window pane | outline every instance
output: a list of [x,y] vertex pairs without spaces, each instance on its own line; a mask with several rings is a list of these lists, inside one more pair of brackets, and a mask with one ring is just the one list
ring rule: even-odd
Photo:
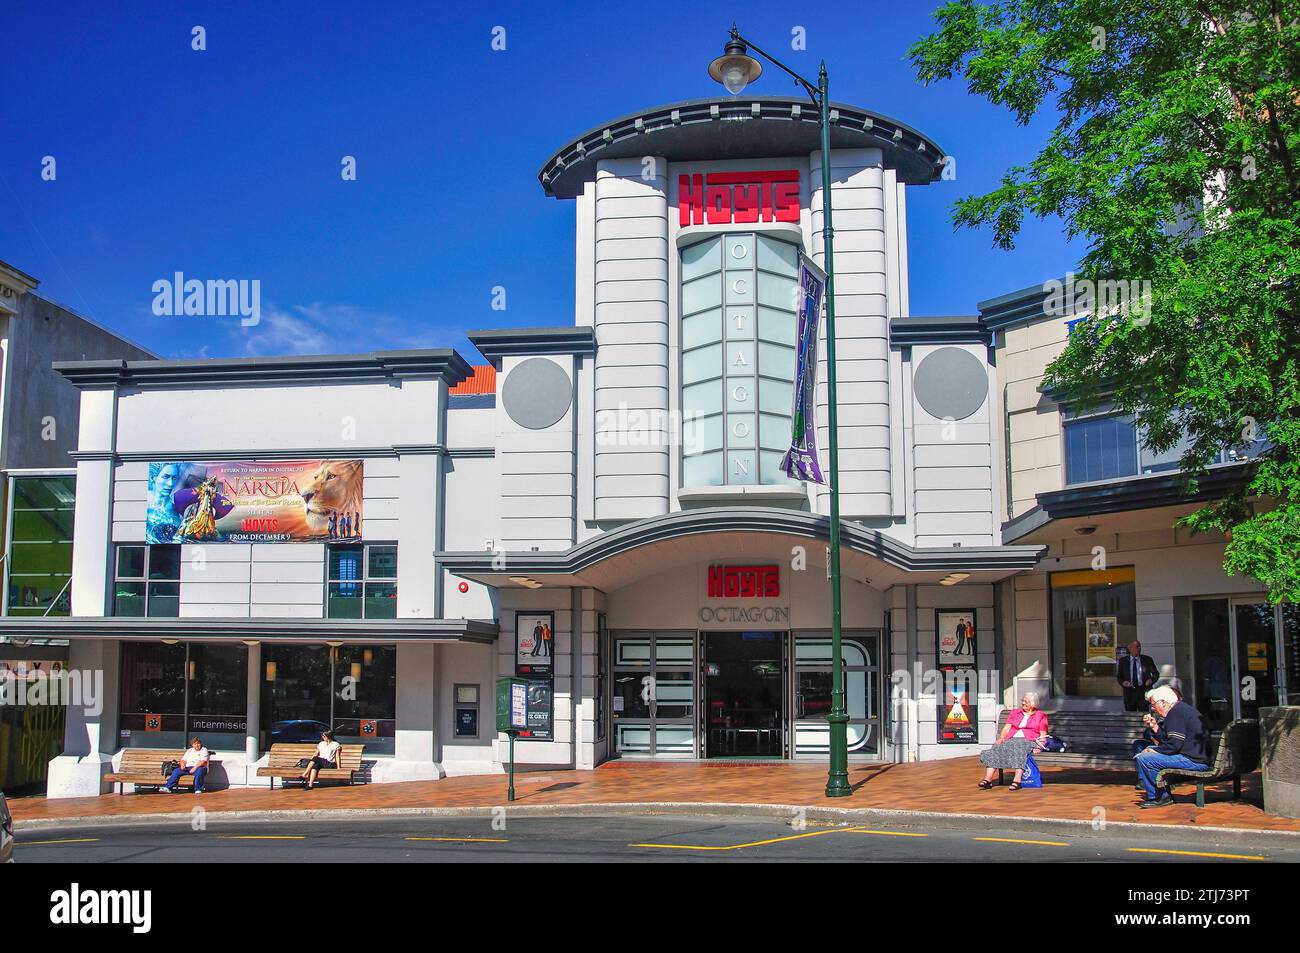
[[684,353],[682,360],[682,370],[683,384],[687,385],[721,376],[722,372],[722,349],[720,344],[715,344]]
[[723,239],[725,251],[725,265],[728,270],[752,270],[754,260],[754,238],[752,234],[725,235]]
[[121,739],[126,747],[182,748],[185,743],[185,671],[186,645],[168,645],[156,642],[123,642],[121,646],[119,731],[131,733]]
[[682,314],[687,315],[719,307],[722,301],[720,280],[715,276],[708,276],[693,281],[689,281],[683,284],[681,300]]
[[683,482],[685,486],[717,486],[723,483],[722,463],[723,455],[718,451],[683,457]]
[[1131,416],[1114,416],[1071,421],[1065,424],[1066,462],[1066,483],[1076,483],[1115,479],[1137,473],[1137,450],[1136,433]]
[[179,617],[179,583],[175,582],[149,582],[148,615],[151,617]]
[[74,506],[74,477],[20,478],[13,481],[13,517],[7,563],[10,578],[6,596],[9,614],[23,616],[64,616],[71,610],[68,591],[72,562],[72,530]]
[[145,548],[141,546],[119,546],[117,550],[117,579],[144,578],[145,556]]
[[760,271],[757,276],[758,301],[760,305],[789,312],[795,312],[797,304],[796,295],[798,286],[794,280]]
[[758,470],[755,451],[751,450],[727,452],[727,484],[756,484],[758,480]]
[[760,307],[758,311],[758,335],[760,339],[792,347],[797,346],[797,317],[789,312]]
[[365,745],[365,754],[393,754],[395,746],[396,708],[397,653],[395,646],[343,646],[336,650],[334,698],[334,721],[340,743]]
[[724,300],[728,306],[737,305],[746,305],[754,303],[754,278],[752,272],[729,272],[725,273],[724,294]]
[[765,378],[761,378],[758,383],[759,389],[759,407],[762,412],[784,415],[788,420],[792,412],[793,394],[792,381],[778,381]]
[[360,582],[333,583],[328,584],[327,609],[327,617],[331,618],[352,619],[359,619],[363,617],[363,587]]
[[722,407],[723,381],[718,379],[687,386],[683,388],[683,411],[687,414],[694,412],[702,414],[721,414]]
[[728,376],[753,376],[755,365],[755,344],[751,341],[737,341],[733,340],[727,342],[725,354],[725,371]]
[[793,382],[795,374],[796,354],[796,348],[760,342],[758,347],[759,367],[762,374],[769,377],[779,378],[785,381]]
[[247,729],[248,649],[242,645],[191,643],[189,658],[189,720],[186,734],[199,737],[209,749],[243,749]]
[[760,419],[760,446],[767,449],[784,451],[789,447],[791,435],[791,423],[788,417],[770,414],[761,414]]
[[721,335],[721,322],[722,310],[715,309],[703,312],[684,318],[682,324],[682,349],[687,350],[720,340]]
[[115,587],[113,611],[114,616],[135,617],[143,617],[145,613],[145,582],[118,582]]
[[754,308],[745,306],[734,306],[726,309],[726,338],[733,339],[751,340],[754,336]]
[[681,250],[681,280],[688,281],[721,269],[721,247],[719,238],[694,244]]
[[149,579],[180,580],[181,545],[154,545],[149,548]]
[[331,666],[328,646],[279,646],[264,644],[261,676],[260,747],[266,751],[273,743],[317,743],[321,732],[330,728]]
[[390,583],[366,583],[365,588],[365,617],[369,619],[395,619],[397,604],[397,585]]
[[[1144,446],[1140,447],[1141,461],[1141,472],[1146,473],[1153,473],[1174,471],[1179,469],[1181,457],[1190,447],[1191,441],[1185,434],[1181,440],[1168,450],[1158,454]],[[1145,427],[1142,427],[1142,441],[1146,439]]]
[[352,580],[360,580],[362,576],[362,569],[363,547],[359,545],[335,545],[328,548],[328,558],[329,580],[347,581]]
[[369,546],[368,551],[368,578],[375,579],[395,579],[397,575],[397,546]]
[[758,267],[767,270],[793,277],[797,275],[798,267],[798,250],[795,245],[769,237],[758,235],[757,262]]
[[760,463],[760,479],[763,484],[774,485],[788,484],[794,486],[798,486],[800,481],[793,480],[782,470],[780,465],[786,450],[761,450],[759,455]]

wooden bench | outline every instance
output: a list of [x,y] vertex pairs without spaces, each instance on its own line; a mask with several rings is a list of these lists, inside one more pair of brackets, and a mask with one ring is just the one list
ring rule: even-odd
[[[117,770],[104,776],[104,780],[117,784],[119,796],[123,793],[125,783],[132,783],[136,788],[150,787],[156,790],[166,785],[167,779],[162,773],[162,763],[168,761],[181,762],[185,750],[165,749],[127,748],[122,751],[120,765]],[[194,774],[182,775],[177,786],[193,788]]]
[[[268,765],[257,769],[256,776],[270,778],[272,790],[277,777],[283,780],[300,780],[305,768],[298,766],[302,760],[314,757],[317,751],[316,744],[308,743],[302,744],[278,743],[272,745],[268,760]],[[318,780],[340,780],[353,783],[362,770],[362,756],[364,745],[341,745],[336,768],[319,770]]]
[[[1035,751],[1034,758],[1038,764],[1086,767],[1104,769],[1132,769],[1132,742],[1140,738],[1144,728],[1141,713],[1090,711],[1046,711],[1050,734],[1066,742],[1067,750],[1063,752]],[[998,720],[994,742],[1005,726],[1010,713],[1019,708],[1009,708],[1002,711]],[[999,785],[1004,782],[1004,772],[999,770]]]
[[1219,739],[1216,752],[1209,769],[1204,771],[1174,768],[1166,768],[1159,771],[1155,779],[1156,788],[1169,787],[1172,796],[1171,784],[1176,780],[1195,781],[1197,787],[1196,804],[1199,809],[1205,807],[1205,784],[1223,780],[1232,779],[1235,799],[1239,798],[1241,793],[1241,775],[1256,770],[1260,763],[1260,740],[1259,723],[1257,719],[1240,719],[1231,722],[1225,727]]

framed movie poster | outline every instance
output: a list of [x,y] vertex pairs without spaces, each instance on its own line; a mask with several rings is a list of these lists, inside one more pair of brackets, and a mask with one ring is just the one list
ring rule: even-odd
[[941,669],[954,666],[974,666],[976,662],[977,643],[976,638],[976,613],[974,608],[966,609],[936,611],[936,653],[937,667]]
[[969,744],[978,743],[978,724],[976,694],[977,681],[972,670],[967,669],[944,672],[942,696],[937,711],[937,739],[938,743]]
[[515,660],[516,674],[538,677],[550,676],[554,669],[554,612],[518,612],[516,616],[516,656]]
[[[1085,626],[1086,644],[1086,665],[1117,665],[1117,616],[1106,617],[1087,617]],[[1123,652],[1127,656],[1127,648]]]

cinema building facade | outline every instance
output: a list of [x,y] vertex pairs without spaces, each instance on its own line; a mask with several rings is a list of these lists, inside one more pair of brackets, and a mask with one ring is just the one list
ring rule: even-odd
[[[822,189],[815,114],[794,98],[744,97],[679,103],[627,116],[573,139],[542,167],[544,193],[575,205],[576,315],[572,326],[470,332],[476,364],[450,349],[244,360],[79,362],[57,368],[82,391],[70,617],[43,621],[47,636],[69,640],[69,667],[106,673],[103,710],[71,709],[64,754],[50,768],[50,795],[94,794],[121,749],[176,747],[197,733],[218,753],[218,781],[252,786],[271,745],[333,726],[345,743],[362,743],[372,782],[500,771],[507,743],[494,729],[493,683],[504,674],[534,678],[553,707],[548,730],[517,742],[521,763],[586,769],[612,758],[825,758],[831,681],[826,488],[788,480],[777,465],[789,444],[799,255],[820,262]],[[1230,683],[1266,653],[1274,693],[1297,691],[1295,613],[1263,607],[1260,586],[1222,574],[1222,541],[1188,538],[1172,524],[1194,502],[1136,440],[1141,424],[1105,415],[1080,418],[1037,383],[1075,316],[1050,315],[1038,289],[992,299],[967,317],[915,318],[908,306],[906,190],[939,180],[944,153],[917,130],[863,109],[839,104],[832,112],[844,630],[852,759],[898,761],[970,755],[992,742],[1000,708],[1031,688],[1051,707],[1121,712],[1115,650],[1136,634],[1168,678],[1221,715],[1241,713]],[[941,667],[985,673],[957,697],[925,674]],[[1227,458],[1212,480],[1240,479],[1243,464]],[[818,392],[819,447],[826,447],[824,384]]]

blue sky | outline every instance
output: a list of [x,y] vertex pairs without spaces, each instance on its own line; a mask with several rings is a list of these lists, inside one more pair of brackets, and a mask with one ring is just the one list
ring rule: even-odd
[[[575,134],[639,108],[721,92],[704,71],[738,14],[741,31],[810,76],[825,57],[835,98],[891,115],[925,132],[957,160],[957,180],[908,189],[911,302],[914,315],[973,313],[977,301],[1064,273],[1078,257],[1054,221],[1029,224],[1014,252],[995,250],[987,232],[953,232],[949,210],[956,197],[993,188],[1006,166],[1029,161],[1048,132],[1045,122],[1020,129],[1006,113],[967,94],[961,82],[923,88],[905,58],[907,46],[930,30],[933,2],[809,4],[751,2],[746,4],[534,3],[31,3],[6,4],[6,52],[0,59],[0,113],[7,136],[0,158],[0,258],[41,280],[41,292],[167,357],[363,351],[397,347],[456,346],[473,359],[464,332],[483,327],[572,325],[574,203],[545,197],[536,177],[542,163]],[[154,316],[152,284],[179,271],[188,277],[260,279],[263,322],[244,329],[236,318]],[[793,89],[770,69],[750,91],[784,95]],[[342,181],[339,164],[345,154],[357,158],[357,181]],[[191,29],[205,27],[207,50],[191,50]],[[806,29],[807,52],[789,48],[796,26]],[[506,288],[506,311],[492,310],[493,287]],[[55,181],[40,178],[45,155],[57,161]],[[505,27],[505,51],[490,48],[496,26]]]

